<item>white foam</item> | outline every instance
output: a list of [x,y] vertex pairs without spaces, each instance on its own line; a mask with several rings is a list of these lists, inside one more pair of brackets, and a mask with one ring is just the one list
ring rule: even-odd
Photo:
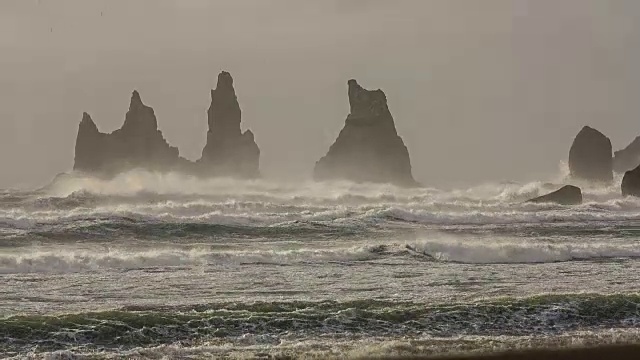
[[626,243],[618,244],[599,242],[591,242],[583,244],[552,243],[538,240],[534,241],[523,239],[495,238],[481,238],[473,237],[436,235],[434,239],[422,240],[408,246],[418,252],[423,253],[440,261],[474,264],[519,263],[543,263],[616,258],[635,258],[640,257],[640,244]]
[[[400,188],[387,184],[357,184],[345,181],[337,182],[276,182],[268,180],[242,180],[221,178],[205,179],[174,173],[163,174],[136,170],[121,174],[110,180],[100,179],[77,174],[61,177],[45,188],[45,192],[48,196],[61,197],[81,197],[90,194],[109,196],[135,196],[143,194],[220,196],[228,199],[267,198],[280,202],[303,203],[307,202],[316,203],[326,202],[343,204],[380,203],[448,203],[456,201],[471,202],[481,201],[495,203],[506,203],[521,202],[562,186],[563,182],[545,183],[538,181],[520,184],[512,182],[488,183],[464,189],[442,190],[431,188]],[[601,188],[588,185],[584,188],[587,197],[619,197],[619,182],[612,186]]]
[[[372,242],[366,245],[323,248],[272,249],[268,244],[248,251],[202,247],[181,248],[177,247],[168,247],[152,250],[125,248],[96,247],[81,249],[77,247],[61,247],[49,249],[43,246],[18,248],[10,252],[0,253],[0,273],[6,274],[21,273],[61,273],[108,270],[128,270],[178,267],[200,268],[211,266],[265,263],[283,265],[301,263],[347,262],[373,260],[381,257],[400,254],[406,250],[400,243]],[[517,263],[542,263],[597,259],[640,257],[640,244],[592,242],[581,244],[556,243],[518,239],[453,236],[437,234],[407,245],[416,252],[427,255],[439,261],[474,264]]]
[[214,250],[203,248],[182,249],[178,248],[167,248],[155,250],[118,249],[101,248],[81,249],[71,247],[48,250],[41,247],[20,248],[19,251],[0,253],[0,274],[33,273],[67,273],[91,271],[116,270],[128,270],[182,267],[198,268],[217,265],[234,265],[264,263],[284,265],[302,262],[328,262],[359,261],[373,259],[379,256],[372,250],[376,246],[355,246],[351,247],[321,249],[304,248],[292,250],[282,250],[260,249],[248,251],[224,250]]
[[418,225],[431,225],[538,224],[628,221],[640,218],[640,199],[621,197],[618,184],[608,187],[586,186],[584,190],[585,204],[578,206],[524,203],[527,199],[552,191],[561,186],[562,182],[551,184],[538,181],[520,184],[512,182],[490,183],[464,189],[442,190],[427,188],[407,189],[377,184],[356,184],[348,182],[313,182],[287,183],[259,180],[203,179],[173,173],[164,174],[142,171],[130,171],[110,180],[99,179],[75,174],[60,177],[49,186],[18,205],[0,207],[0,227],[29,230],[44,225],[56,225],[73,223],[81,226],[84,219],[113,220],[126,217],[140,222],[174,223],[189,222],[228,225],[255,226],[271,226],[298,221],[308,221],[336,225],[367,225],[389,221],[404,221]]
[[[103,195],[134,195],[147,193],[164,195],[171,194],[191,195],[260,196],[267,194],[272,197],[293,200],[299,197],[338,200],[372,196],[377,197],[392,196],[398,193],[412,193],[411,189],[403,189],[387,184],[357,184],[349,182],[333,182],[329,183],[317,182],[277,182],[266,180],[244,180],[225,178],[204,179],[177,173],[157,173],[140,170],[123,173],[110,180],[99,179],[79,174],[61,177],[45,188],[45,192],[50,196],[66,197],[79,192]],[[430,189],[420,189],[422,193]]]

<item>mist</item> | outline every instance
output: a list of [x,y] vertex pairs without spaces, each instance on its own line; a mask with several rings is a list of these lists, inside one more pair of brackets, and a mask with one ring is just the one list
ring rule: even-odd
[[278,179],[309,178],[315,161],[324,155],[343,125],[349,110],[346,81],[355,77],[365,88],[385,90],[398,132],[409,148],[415,179],[429,186],[449,187],[491,181],[545,179],[557,175],[560,162],[565,160],[573,137],[584,124],[594,126],[611,138],[615,150],[623,147],[640,134],[640,74],[635,68],[640,62],[640,3],[633,0],[422,0],[395,2],[371,0],[301,2],[293,0],[256,1],[157,1],[8,0],[0,3],[0,187],[37,186],[72,168],[77,130],[83,111],[90,113],[102,132],[111,132],[122,125],[131,91],[137,88],[146,104],[154,108],[163,136],[189,160],[199,158],[206,139],[206,113],[218,71],[232,72],[243,116],[243,129],[251,128],[261,151],[261,171],[266,177]]

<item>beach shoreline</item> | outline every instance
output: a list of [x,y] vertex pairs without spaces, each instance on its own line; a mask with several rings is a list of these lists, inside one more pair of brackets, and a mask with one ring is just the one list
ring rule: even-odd
[[[492,353],[481,353],[433,356],[405,356],[376,358],[374,359],[385,360],[591,360],[608,359],[625,360],[640,359],[640,344],[634,344],[612,345],[590,346],[561,348],[543,348],[524,350],[514,350]],[[371,358],[359,358],[362,360]]]

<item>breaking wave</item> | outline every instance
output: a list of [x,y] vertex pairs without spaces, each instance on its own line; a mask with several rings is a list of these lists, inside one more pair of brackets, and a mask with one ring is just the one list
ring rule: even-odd
[[386,258],[403,258],[409,261],[430,261],[472,264],[528,264],[594,260],[629,259],[640,258],[640,244],[591,242],[585,244],[559,243],[513,239],[461,237],[438,234],[433,236],[433,240],[423,240],[413,243],[399,243],[371,240],[368,245],[344,246],[333,246],[329,248],[290,245],[286,246],[266,243],[253,246],[249,243],[220,243],[197,246],[192,245],[181,247],[159,245],[152,250],[121,245],[115,246],[103,245],[98,247],[94,246],[83,249],[77,246],[68,248],[20,247],[8,252],[0,253],[0,274],[31,273],[60,273],[113,270],[111,271],[157,269],[181,271],[184,267],[205,269],[209,267],[223,265],[253,265],[257,264],[281,266],[301,264],[344,263],[371,261]]
[[72,239],[110,237],[117,233],[132,237],[183,236],[224,236],[272,234],[286,235],[351,232],[361,232],[397,225],[419,227],[448,227],[462,225],[486,225],[549,226],[560,223],[576,224],[628,222],[640,219],[640,199],[620,197],[617,186],[605,188],[585,188],[585,204],[578,206],[525,203],[527,199],[555,189],[560,185],[537,182],[521,184],[510,182],[483,185],[465,189],[440,190],[431,188],[405,189],[389,185],[357,184],[346,182],[322,183],[276,183],[265,180],[245,181],[225,179],[205,180],[177,174],[159,174],[133,170],[109,181],[72,174],[59,177],[47,187],[34,192],[3,192],[0,197],[0,238],[25,238],[56,239],[66,235]]
[[[86,201],[90,202],[105,196],[118,198],[127,197],[167,197],[228,198],[255,199],[259,201],[270,199],[275,202],[312,203],[407,203],[422,202],[438,204],[456,201],[467,202],[479,201],[501,203],[521,202],[531,198],[556,189],[562,186],[563,180],[551,183],[535,182],[521,184],[513,182],[489,183],[464,189],[444,190],[426,187],[422,188],[399,188],[389,184],[355,183],[345,181],[339,182],[288,182],[264,180],[243,180],[219,178],[215,179],[203,179],[176,173],[162,174],[139,170],[134,170],[107,180],[72,173],[60,175],[50,184],[38,192],[41,196],[55,198],[65,199],[70,203]],[[589,184],[583,184],[587,199],[599,202],[619,198],[621,179],[617,179],[616,184],[608,187],[595,187]]]
[[591,242],[583,244],[569,243],[557,243],[542,241],[533,241],[525,239],[502,239],[493,237],[489,239],[479,239],[475,238],[463,239],[459,237],[443,237],[434,241],[425,241],[407,245],[408,249],[438,261],[474,264],[527,264],[610,259],[633,258],[640,258],[640,244],[634,243]]
[[130,270],[164,268],[179,267],[203,267],[224,264],[244,265],[265,264],[284,265],[298,263],[315,263],[361,261],[374,259],[383,255],[385,246],[316,249],[276,250],[269,249],[241,251],[237,250],[224,250],[228,245],[220,245],[221,250],[214,250],[203,248],[182,249],[173,247],[164,249],[147,250],[123,249],[110,249],[107,245],[103,248],[82,250],[76,249],[66,249],[46,250],[27,248],[18,252],[0,253],[0,274],[23,273],[60,273],[105,270]]

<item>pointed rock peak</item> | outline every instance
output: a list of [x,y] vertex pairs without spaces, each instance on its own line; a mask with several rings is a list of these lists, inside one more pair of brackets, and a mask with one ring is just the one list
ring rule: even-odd
[[233,80],[230,73],[223,71],[219,75],[216,89],[211,91],[211,104],[208,111],[208,123],[210,131],[218,132],[226,137],[237,137],[241,135],[240,123],[241,121],[241,111],[233,85]]
[[350,79],[348,82],[348,94],[351,111],[351,115],[360,117],[371,116],[378,116],[385,112],[388,112],[387,101],[386,97],[383,91],[379,89],[375,90],[368,90],[361,87],[355,79]]
[[229,90],[233,91],[233,79],[230,73],[225,71],[222,71],[218,76],[216,90]]
[[318,161],[314,169],[314,176],[315,180],[345,179],[358,182],[391,183],[402,186],[416,186],[417,184],[413,178],[408,150],[395,128],[393,117],[388,108],[385,93],[381,90],[369,90],[362,88],[354,78],[347,81],[349,101],[351,109],[344,126],[335,142],[329,148],[327,154]]
[[157,130],[158,127],[153,108],[150,107],[143,104],[141,97],[138,91],[134,90],[132,93],[129,109],[125,116],[125,120],[121,129],[125,131],[131,131],[129,130],[144,132],[149,132]]
[[230,73],[222,71],[218,76],[217,84],[215,89],[211,90],[212,108],[214,105],[224,107],[229,106],[234,107],[238,107],[237,98],[233,84],[233,79]]
[[371,90],[364,89],[355,79],[349,79],[348,82],[349,93],[354,95],[358,95],[362,93],[369,94],[377,94],[377,96],[381,96],[380,95],[384,96],[384,92],[381,89]]
[[211,91],[212,98],[214,93],[234,94],[234,96],[236,92],[233,86],[233,78],[229,72],[223,71],[218,76],[218,82],[216,85],[216,89]]
[[91,117],[87,112],[83,112],[83,116],[81,122],[89,122],[93,123],[93,121]]
[[252,131],[250,130],[246,130],[242,135],[248,139],[251,139],[249,140],[254,141],[254,135]]
[[144,105],[142,102],[139,92],[136,90],[134,90],[131,97],[130,108],[130,110],[137,108]]
[[80,123],[80,127],[84,129],[89,129],[94,130],[97,132],[99,132],[95,123],[87,112],[83,112],[83,116],[81,121]]

